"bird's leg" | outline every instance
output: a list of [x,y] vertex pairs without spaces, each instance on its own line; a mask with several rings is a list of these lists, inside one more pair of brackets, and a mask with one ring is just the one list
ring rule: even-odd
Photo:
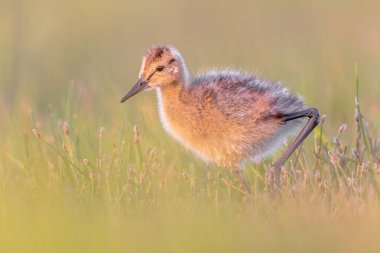
[[281,168],[284,163],[297,148],[319,123],[319,111],[315,108],[311,108],[304,110],[289,114],[283,116],[283,122],[286,123],[286,122],[300,118],[307,117],[309,118],[307,123],[293,142],[289,147],[283,154],[273,165],[275,172],[275,185],[274,183],[275,190],[279,190],[281,185],[281,178],[280,171],[281,173]]
[[249,185],[242,174],[240,169],[237,169],[233,170],[233,171],[235,175],[239,181],[245,192],[248,196],[252,196],[251,193],[251,191]]

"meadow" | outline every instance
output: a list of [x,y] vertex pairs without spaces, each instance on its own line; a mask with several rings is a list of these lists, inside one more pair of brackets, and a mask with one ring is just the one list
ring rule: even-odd
[[[380,33],[379,1],[182,1],[95,1],[1,0],[0,8],[0,252],[299,252],[378,252],[380,224]],[[228,66],[254,72],[270,80],[280,80],[293,91],[302,95],[309,105],[320,109],[322,116],[321,123],[283,167],[281,192],[275,196],[269,191],[272,183],[269,167],[286,147],[261,164],[249,164],[243,172],[252,187],[253,199],[247,198],[235,177],[223,168],[205,164],[166,134],[158,118],[155,92],[146,92],[121,105],[118,100],[136,80],[142,55],[147,48],[156,43],[170,43],[182,52],[192,73],[207,70],[212,66]]]

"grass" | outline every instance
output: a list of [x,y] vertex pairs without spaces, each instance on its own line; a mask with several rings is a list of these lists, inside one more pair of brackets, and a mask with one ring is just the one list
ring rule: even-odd
[[[372,1],[224,1],[136,1],[102,0],[92,1],[2,0],[0,7],[0,252],[306,252],[378,252],[380,223],[380,153],[379,107],[380,85],[379,16],[380,6]],[[288,161],[282,171],[283,185],[278,198],[270,195],[271,177],[268,167],[282,152],[261,164],[249,164],[243,173],[252,187],[254,201],[247,199],[235,177],[226,170],[199,161],[164,132],[158,118],[155,94],[145,92],[120,106],[119,98],[136,79],[142,52],[152,44],[168,42],[174,45],[183,53],[191,72],[206,70],[211,66],[229,65],[251,71],[271,80],[283,80],[286,86],[302,95],[310,106],[319,108],[323,116],[320,124]],[[357,67],[352,71],[354,61],[360,68],[360,75]]]
[[[31,108],[19,108],[12,114],[3,114],[2,139],[0,170],[0,243],[2,252],[149,252],[153,251],[178,252],[253,252],[295,252],[306,248],[311,252],[375,252],[379,245],[376,232],[380,227],[379,210],[380,178],[379,155],[379,140],[367,129],[367,123],[360,110],[358,97],[356,97],[356,138],[352,146],[344,145],[342,139],[346,134],[347,124],[341,125],[332,141],[323,132],[329,120],[323,115],[321,123],[308,140],[308,144],[297,151],[286,164],[282,173],[283,183],[280,196],[274,198],[269,192],[272,176],[268,171],[270,161],[258,165],[250,164],[244,172],[253,189],[254,201],[248,200],[235,178],[225,170],[211,166],[206,167],[169,139],[162,143],[158,138],[164,137],[158,121],[153,122],[146,116],[155,114],[153,103],[147,103],[136,121],[143,122],[141,127],[134,126],[122,110],[106,127],[97,125],[98,116],[92,112],[88,115],[69,95],[62,114],[51,109],[50,114],[36,114]],[[118,112],[117,103],[109,111]],[[359,81],[356,77],[357,95],[359,90]]]

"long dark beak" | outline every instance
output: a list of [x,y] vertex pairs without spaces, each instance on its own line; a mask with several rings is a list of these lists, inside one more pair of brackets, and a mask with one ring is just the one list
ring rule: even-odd
[[149,87],[148,82],[146,82],[143,78],[139,78],[139,79],[132,87],[126,95],[121,98],[120,103],[122,103],[124,102],[131,97],[136,94],[140,92]]

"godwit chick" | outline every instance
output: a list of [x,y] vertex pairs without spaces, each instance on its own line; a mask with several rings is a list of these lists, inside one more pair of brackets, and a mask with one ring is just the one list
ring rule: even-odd
[[274,83],[261,79],[253,74],[227,70],[217,70],[190,77],[183,58],[177,50],[170,46],[155,46],[148,50],[143,58],[138,81],[121,100],[122,103],[139,92],[148,88],[155,88],[157,91],[160,119],[166,131],[186,147],[193,151],[202,159],[214,162],[218,165],[227,168],[235,173],[245,189],[249,192],[249,188],[239,171],[247,160],[259,161],[274,152],[288,136],[294,134],[303,122],[302,118],[309,118],[303,128],[288,149],[273,165],[275,169],[275,185],[279,187],[281,166],[308,135],[319,123],[319,113],[317,109],[313,108],[306,109],[304,103],[300,97],[291,93],[279,83]]

